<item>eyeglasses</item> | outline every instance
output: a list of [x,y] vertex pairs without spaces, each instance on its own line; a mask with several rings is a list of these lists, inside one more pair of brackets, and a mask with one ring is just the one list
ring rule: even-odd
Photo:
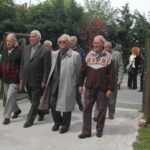
[[66,41],[58,41],[60,45],[61,44],[66,44]]

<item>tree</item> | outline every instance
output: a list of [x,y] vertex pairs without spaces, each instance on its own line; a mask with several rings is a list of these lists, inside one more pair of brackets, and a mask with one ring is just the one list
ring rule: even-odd
[[96,35],[104,35],[102,36],[107,37],[107,32],[105,28],[105,24],[103,20],[99,19],[94,19],[92,23],[87,25],[83,28],[81,33],[82,39],[83,42],[87,45],[89,46],[86,46],[88,51],[90,48],[91,50],[92,46],[93,40]]
[[84,4],[84,8],[86,9],[87,15],[88,18],[90,22],[96,19],[97,18],[102,19],[104,21],[109,23],[112,22],[115,18],[117,14],[117,10],[112,7],[111,4],[110,0],[83,0],[85,1]]
[[122,45],[123,51],[124,64],[127,64],[128,59],[131,47],[132,47],[131,40],[132,42],[132,36],[131,32],[133,27],[133,16],[130,12],[129,4],[127,3],[126,2],[125,6],[121,7],[123,8],[122,10],[120,9],[121,16],[117,18],[118,28],[117,39],[116,39],[118,43],[120,43]]
[[0,32],[2,33],[6,31],[10,31],[13,30],[13,24],[15,17],[15,6],[13,0],[0,0],[0,11],[1,9],[0,14],[0,18],[1,22],[0,27]]
[[134,26],[132,30],[132,34],[133,36],[132,41],[134,46],[135,45],[141,48],[145,47],[145,45],[146,37],[150,27],[150,24],[147,20],[145,16],[145,15],[140,14],[140,12],[136,10],[134,13],[133,18],[134,16]]

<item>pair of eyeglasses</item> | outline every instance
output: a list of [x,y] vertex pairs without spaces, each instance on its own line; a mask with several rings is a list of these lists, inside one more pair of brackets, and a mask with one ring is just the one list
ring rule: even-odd
[[66,41],[62,41],[64,40],[58,42],[61,44],[66,44]]

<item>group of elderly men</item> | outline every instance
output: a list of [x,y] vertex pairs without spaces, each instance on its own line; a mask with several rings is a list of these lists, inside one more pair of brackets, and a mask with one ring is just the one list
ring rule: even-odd
[[[96,102],[96,114],[95,116],[97,123],[96,129],[98,138],[102,136],[105,121],[106,113],[110,97],[112,96],[113,92],[117,90],[117,84],[121,84],[123,75],[123,66],[121,56],[119,52],[115,52],[113,60],[112,58],[111,51],[104,50],[104,46],[110,46],[111,50],[111,43],[106,43],[104,37],[100,35],[95,36],[93,42],[93,49],[85,56],[84,50],[77,46],[77,39],[75,36],[71,36],[64,34],[59,37],[57,41],[59,49],[56,51],[52,50],[52,45],[51,41],[46,40],[43,45],[40,43],[41,39],[41,33],[37,30],[32,30],[29,37],[30,44],[21,49],[16,44],[17,41],[14,33],[9,33],[6,39],[7,48],[2,53],[2,58],[0,66],[0,78],[2,79],[4,86],[4,93],[6,98],[6,102],[4,110],[4,119],[3,124],[5,125],[10,123],[10,118],[17,118],[21,111],[16,101],[16,97],[19,89],[21,91],[26,88],[31,104],[27,119],[23,127],[27,128],[33,125],[35,119],[37,114],[39,115],[39,121],[44,119],[45,111],[51,109],[51,112],[54,123],[51,131],[58,131],[62,134],[68,132],[70,126],[72,113],[75,107],[75,103],[77,102],[81,111],[83,110],[83,125],[82,132],[79,136],[79,138],[84,138],[91,137],[92,110],[95,102]],[[116,97],[112,104],[109,110],[110,119],[114,118]],[[84,103],[82,106],[81,95],[85,86],[84,97]]]

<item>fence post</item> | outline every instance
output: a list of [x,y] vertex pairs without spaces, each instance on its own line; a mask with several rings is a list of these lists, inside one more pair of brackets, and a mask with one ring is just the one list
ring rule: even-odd
[[150,64],[149,66],[150,58],[150,32],[147,39],[147,59],[146,63],[147,67],[146,76],[145,75],[146,78],[145,87],[145,91],[144,106],[144,120],[145,118],[146,122],[149,122],[150,120]]

